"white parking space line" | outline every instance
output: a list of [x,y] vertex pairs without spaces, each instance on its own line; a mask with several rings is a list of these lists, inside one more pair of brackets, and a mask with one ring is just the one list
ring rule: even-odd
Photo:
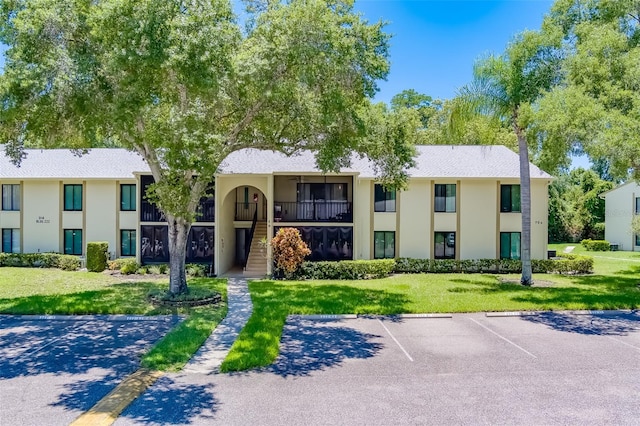
[[536,356],[531,353],[515,343],[503,336],[489,328],[472,318],[468,318],[472,321],[483,328],[495,335],[501,339],[514,346],[530,356],[534,358],[538,358]]
[[408,359],[412,362],[414,361],[414,360],[400,343],[391,332],[384,324],[379,318],[378,321],[387,332],[389,335],[395,342],[398,346],[404,353]]
[[610,336],[606,336],[610,339],[614,341],[632,348],[637,350],[640,351],[640,347],[635,346],[618,339],[614,338]]

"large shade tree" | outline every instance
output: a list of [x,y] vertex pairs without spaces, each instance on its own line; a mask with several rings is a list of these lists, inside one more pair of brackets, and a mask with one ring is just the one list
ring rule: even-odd
[[[388,38],[381,23],[370,24],[353,11],[353,0],[300,0],[249,2],[240,22],[228,0],[5,0],[0,3],[0,41],[8,47],[0,83],[0,140],[17,163],[23,158],[24,146],[86,148],[101,146],[119,146],[139,153],[147,162],[155,181],[147,195],[164,213],[169,226],[170,291],[177,294],[187,290],[184,262],[187,237],[200,200],[224,158],[232,152],[245,148],[276,150],[290,155],[304,148],[316,151],[319,168],[332,172],[347,164],[352,152],[366,154],[374,162],[381,177],[389,185],[401,186],[407,180],[404,171],[412,164],[411,115],[393,115],[366,102],[377,90],[376,82],[388,74]],[[385,145],[373,138],[381,133],[394,135],[394,143]],[[382,119],[371,132],[366,125],[377,117]]]
[[478,61],[474,68],[474,79],[472,83],[462,88],[456,101],[455,109],[450,117],[454,136],[472,116],[483,115],[508,125],[512,130],[517,140],[520,169],[521,212],[522,223],[521,248],[522,273],[521,284],[532,285],[531,250],[531,202],[529,142],[533,139],[528,133],[530,128],[533,106],[539,99],[544,91],[549,89],[557,82],[559,61],[558,51],[553,38],[538,32],[529,31],[520,34],[507,47],[503,54],[489,56]]
[[547,94],[541,102],[537,120],[539,129],[544,138],[544,150],[550,154],[550,158],[561,158],[571,151],[585,152],[598,164],[604,166],[607,175],[616,179],[625,179],[630,173],[640,180],[640,0],[557,0],[542,26],[545,32],[561,34],[564,40],[563,46],[567,56],[563,66],[564,82]]

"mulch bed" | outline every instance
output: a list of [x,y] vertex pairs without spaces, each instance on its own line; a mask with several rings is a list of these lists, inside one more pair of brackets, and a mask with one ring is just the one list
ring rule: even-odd
[[209,305],[214,305],[220,303],[222,299],[220,294],[215,294],[213,296],[201,299],[193,300],[181,300],[175,301],[162,299],[161,297],[154,296],[150,296],[149,300],[154,306],[175,307],[195,307]]

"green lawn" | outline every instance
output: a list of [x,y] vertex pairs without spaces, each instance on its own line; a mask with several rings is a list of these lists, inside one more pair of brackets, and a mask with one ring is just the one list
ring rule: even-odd
[[[288,314],[379,314],[492,311],[638,308],[640,304],[640,253],[620,252],[585,252],[594,256],[595,274],[583,276],[533,275],[540,284],[529,287],[500,281],[507,278],[518,282],[518,275],[502,276],[483,274],[434,274],[398,275],[383,279],[366,281],[306,281],[302,282],[262,281],[250,282],[249,286],[254,306],[253,314],[222,366],[223,371],[243,370],[270,364],[276,358],[283,326]],[[562,251],[566,245],[558,245],[555,249]],[[576,244],[575,253],[583,252]]]
[[148,353],[142,357],[142,365],[148,368],[163,370],[176,370],[181,368],[191,357],[226,314],[226,280],[220,279],[193,278],[188,281],[191,288],[209,289],[221,293],[224,302],[215,308],[205,307],[172,309],[155,307],[148,302],[147,294],[152,291],[168,289],[168,277],[153,279],[145,277],[135,279],[125,276],[112,276],[107,274],[84,272],[68,272],[54,269],[18,268],[0,267],[0,314],[51,314],[70,315],[93,314],[183,315],[187,318],[171,331]]

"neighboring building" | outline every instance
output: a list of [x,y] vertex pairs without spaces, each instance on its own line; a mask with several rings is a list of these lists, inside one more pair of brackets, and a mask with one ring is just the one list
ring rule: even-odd
[[[244,264],[249,275],[269,272],[270,247],[259,243],[283,226],[297,227],[311,250],[311,260],[367,259],[400,257],[468,259],[491,258],[519,258],[521,226],[518,155],[503,146],[419,146],[415,169],[411,169],[408,189],[401,192],[389,191],[377,183],[372,165],[366,160],[354,157],[351,166],[336,174],[323,174],[316,168],[313,153],[307,152],[289,157],[279,153],[246,149],[232,154],[222,163],[220,172],[215,178],[215,197],[201,200],[199,220],[192,227],[188,245],[187,262],[213,263],[214,271],[219,274]],[[158,210],[144,198],[144,188],[153,181],[146,164],[139,156],[121,149],[95,149],[82,157],[65,150],[29,150],[20,168],[11,165],[6,158],[0,158],[0,182],[3,191],[0,218],[3,251],[25,252],[52,251],[84,255],[87,241],[108,241],[112,257],[135,256],[143,263],[168,262],[166,222]],[[547,258],[548,185],[552,177],[531,164],[532,214],[532,258]]]
[[605,199],[605,239],[613,244],[617,244],[619,250],[632,251],[636,251],[640,250],[640,235],[631,233],[631,224],[632,220],[635,215],[640,215],[640,185],[634,182],[629,182],[604,193],[599,196]]

